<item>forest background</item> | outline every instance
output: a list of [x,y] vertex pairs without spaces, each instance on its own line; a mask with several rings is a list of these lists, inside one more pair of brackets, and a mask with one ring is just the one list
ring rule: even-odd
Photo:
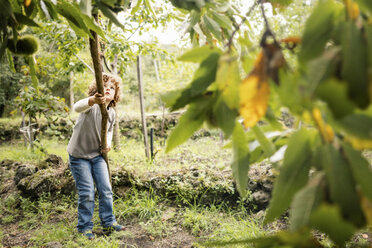
[[[188,186],[184,177],[167,188],[160,199],[152,180],[142,196],[133,186],[124,198],[117,192],[118,210],[123,220],[135,226],[129,219],[134,216],[144,222],[136,228],[146,231],[151,245],[162,246],[167,242],[182,242],[186,240],[167,240],[171,232],[182,233],[183,227],[191,237],[185,243],[204,246],[227,245],[269,247],[285,245],[293,247],[337,246],[369,245],[370,239],[368,228],[372,221],[370,152],[372,135],[371,101],[372,95],[371,73],[372,55],[371,3],[366,0],[337,0],[301,1],[278,0],[253,2],[195,0],[163,2],[144,1],[81,1],[77,3],[65,1],[2,1],[1,20],[1,77],[0,112],[3,128],[2,156],[19,162],[2,161],[4,185],[2,189],[2,238],[7,246],[27,232],[28,238],[20,239],[20,244],[45,245],[55,241],[61,245],[73,245],[84,241],[73,235],[72,226],[64,226],[59,238],[52,232],[45,237],[38,234],[61,220],[48,221],[48,216],[57,215],[48,204],[42,213],[38,210],[58,192],[49,184],[49,196],[41,196],[36,189],[30,189],[31,179],[46,169],[42,161],[53,151],[66,161],[65,146],[76,115],[69,113],[73,102],[84,97],[88,85],[98,74],[92,50],[95,35],[100,36],[99,48],[102,52],[100,69],[118,73],[123,79],[123,100],[116,110],[121,121],[125,122],[138,118],[138,67],[142,67],[146,111],[161,117],[157,151],[147,160],[137,153],[144,137],[139,124],[136,137],[118,137],[117,148],[110,158],[115,170],[114,183],[119,185],[123,175],[137,170],[160,173],[154,166],[158,163],[169,165],[168,171],[208,171],[212,164],[217,165],[217,170],[227,171],[233,176],[214,184],[199,178],[204,192],[195,194],[195,185]],[[266,173],[275,178],[272,193],[270,187],[264,211],[256,211],[260,204],[254,201],[251,176],[246,175],[256,165],[267,169]],[[185,35],[177,45],[163,46],[154,41],[146,42],[133,41],[132,36],[163,27],[176,28]],[[231,234],[226,228],[216,234],[211,226],[225,227],[223,222],[205,224],[210,213],[224,216],[235,225],[250,223],[250,229]],[[227,201],[211,200],[204,206],[203,198],[212,197],[205,192],[214,191],[226,184],[231,192],[241,193],[231,208]],[[103,237],[95,244],[140,245],[133,230],[123,236]],[[21,131],[30,139],[24,143],[34,148],[20,154],[15,151],[23,145],[23,140],[7,138],[7,129],[25,123]],[[181,113],[170,133],[165,130],[166,108]],[[21,221],[29,214],[44,216],[45,227]],[[73,202],[63,201],[66,219],[72,220]],[[124,209],[137,201],[146,205],[127,215]],[[12,184],[19,190],[25,189],[37,200],[9,191]],[[193,141],[177,148],[191,137],[195,139],[206,134],[210,137],[199,144]],[[119,127],[120,133],[126,134],[135,126]],[[156,203],[167,201],[160,212],[155,210]],[[183,160],[196,166],[173,166]],[[19,179],[21,168],[28,168],[25,177]],[[190,190],[186,195],[179,190],[181,184]],[[167,220],[175,226],[182,226],[180,230],[169,228]],[[19,163],[32,162],[34,166],[19,166]],[[34,139],[32,129],[42,130]],[[128,175],[131,186],[139,185]],[[13,233],[3,228],[11,223]],[[190,151],[196,147],[197,161]],[[276,231],[283,221],[285,230]],[[266,225],[278,219],[277,225]],[[139,56],[144,59],[137,67]],[[227,156],[233,161],[226,164]],[[12,216],[12,208],[18,209]]]

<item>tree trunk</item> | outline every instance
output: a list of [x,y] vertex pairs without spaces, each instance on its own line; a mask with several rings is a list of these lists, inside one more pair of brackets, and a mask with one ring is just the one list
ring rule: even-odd
[[73,78],[74,74],[73,71],[70,71],[69,77],[70,83],[70,109],[73,109],[74,101],[74,90],[73,92],[74,82]]
[[[93,39],[89,38],[90,49],[91,55],[93,62],[95,74],[96,84],[98,93],[104,95],[104,90],[102,76],[102,67],[100,57],[99,47],[99,42],[97,33],[93,31],[91,31],[91,32]],[[100,108],[102,117],[101,134],[101,149],[107,147],[107,125],[108,115],[107,110],[105,104],[99,104]],[[108,162],[108,154],[106,153],[101,154],[104,158],[107,164],[110,180],[111,183],[111,175]],[[96,22],[98,23],[98,16],[99,15],[95,14],[93,16]]]
[[139,96],[140,100],[141,114],[143,130],[144,139],[145,151],[146,156],[149,160],[150,157],[149,150],[148,138],[147,133],[147,128],[145,112],[144,107],[143,86],[142,88],[142,76],[141,59],[140,55],[138,56],[137,57],[137,74],[138,78]]

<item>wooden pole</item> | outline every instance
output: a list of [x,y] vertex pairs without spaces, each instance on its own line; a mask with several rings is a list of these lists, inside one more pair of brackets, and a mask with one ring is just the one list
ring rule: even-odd
[[[99,42],[97,33],[91,30],[91,32],[93,39],[89,38],[90,49],[91,55],[93,61],[96,83],[98,93],[102,94],[103,97],[104,95],[104,90],[102,78],[102,68],[99,49]],[[99,104],[100,108],[102,117],[101,132],[101,148],[106,148],[107,146],[107,125],[108,115],[107,111],[106,106],[105,104]],[[106,162],[108,170],[110,181],[111,183],[111,175],[108,162],[108,154],[106,153],[102,153],[102,155]],[[98,23],[98,16],[99,15],[95,14],[93,16],[96,22]]]
[[[22,118],[22,122],[21,127],[24,128],[26,126],[25,121],[25,114],[21,109]],[[24,145],[27,146],[27,139],[26,135],[23,135],[24,141]]]
[[70,107],[71,111],[73,109],[74,101],[74,91],[73,93],[74,82],[73,78],[74,74],[73,71],[70,71],[69,75],[70,85]]
[[155,59],[153,60],[155,71],[157,82],[161,81],[160,80],[158,68],[157,64],[157,60]]
[[[113,136],[113,147],[115,151],[119,150],[120,148],[120,142],[119,125],[120,121],[117,109],[115,106],[114,108],[116,115],[116,117],[114,125]],[[117,73],[118,56],[119,55],[115,54],[113,63],[111,65],[112,71],[114,74],[118,74]]]
[[144,102],[143,92],[142,81],[142,76],[141,59],[141,55],[137,56],[137,72],[138,80],[139,94],[140,102],[141,114],[143,131],[144,139],[145,150],[145,154],[148,159],[150,158],[148,140],[147,132],[146,115],[145,117]]
[[33,139],[34,139],[32,127],[32,121],[30,113],[29,116],[29,124],[28,129],[29,127],[28,131],[29,135],[29,141],[30,147],[32,150],[33,146]]

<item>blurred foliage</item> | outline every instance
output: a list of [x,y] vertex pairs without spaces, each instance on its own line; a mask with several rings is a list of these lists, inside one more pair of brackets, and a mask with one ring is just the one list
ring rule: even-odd
[[[243,1],[215,0],[173,0],[162,5],[150,0],[124,1],[98,0],[94,1],[82,0],[79,4],[61,0],[54,2],[49,0],[20,2],[13,0],[3,0],[3,7],[0,11],[0,60],[6,53],[11,70],[16,67],[7,42],[11,42],[17,48],[17,38],[22,39],[22,26],[40,27],[39,20],[56,21],[54,25],[44,26],[45,32],[40,38],[49,41],[51,51],[57,48],[60,53],[60,65],[50,69],[48,63],[38,62],[34,54],[25,56],[26,67],[19,70],[28,76],[17,99],[19,106],[31,116],[47,113],[47,109],[60,106],[61,100],[53,97],[45,89],[51,87],[52,76],[48,79],[47,75],[58,75],[57,71],[83,70],[83,66],[71,57],[83,49],[81,37],[91,37],[90,31],[96,32],[102,40],[103,49],[111,63],[106,69],[116,68],[129,82],[125,89],[128,93],[136,91],[134,68],[127,73],[130,64],[139,54],[148,55],[145,66],[152,63],[153,59],[161,61],[161,69],[171,61],[165,51],[152,44],[146,45],[129,41],[136,32],[143,33],[166,23],[176,23],[182,27],[193,48],[180,56],[179,61],[192,63],[193,75],[188,75],[187,80],[180,78],[180,82],[190,81],[181,89],[174,89],[170,81],[147,87],[150,92],[165,88],[172,91],[162,97],[167,106],[174,110],[187,109],[167,141],[167,152],[183,143],[206,123],[209,127],[222,129],[226,138],[232,138],[231,146],[234,154],[233,173],[240,192],[244,195],[247,185],[247,173],[250,164],[269,159],[279,172],[265,221],[270,223],[290,208],[290,229],[271,236],[242,241],[261,247],[285,246],[290,247],[307,247],[322,246],[312,237],[312,230],[319,230],[327,234],[337,246],[343,246],[356,230],[371,226],[372,172],[369,164],[362,155],[362,150],[372,148],[372,83],[372,29],[371,24],[372,4],[366,0],[322,0],[316,1],[284,0],[257,0],[248,5]],[[278,117],[284,109],[296,117],[289,129],[278,122]],[[116,14],[128,8],[124,23],[120,22]],[[90,16],[101,12],[101,23],[95,23]],[[271,129],[262,132],[259,121],[264,121]],[[112,23],[124,31],[124,35],[117,33]],[[62,15],[65,19],[65,23],[59,21]],[[44,67],[41,71],[38,63]]]

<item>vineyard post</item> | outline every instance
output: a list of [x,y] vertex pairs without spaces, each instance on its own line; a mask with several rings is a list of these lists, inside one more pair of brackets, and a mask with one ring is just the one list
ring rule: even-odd
[[141,57],[139,54],[137,57],[137,72],[138,80],[139,94],[141,113],[142,123],[144,140],[145,150],[145,154],[147,158],[150,158],[149,149],[148,139],[147,134],[147,128],[145,112],[144,105],[143,87],[142,82],[142,72],[141,61]]

